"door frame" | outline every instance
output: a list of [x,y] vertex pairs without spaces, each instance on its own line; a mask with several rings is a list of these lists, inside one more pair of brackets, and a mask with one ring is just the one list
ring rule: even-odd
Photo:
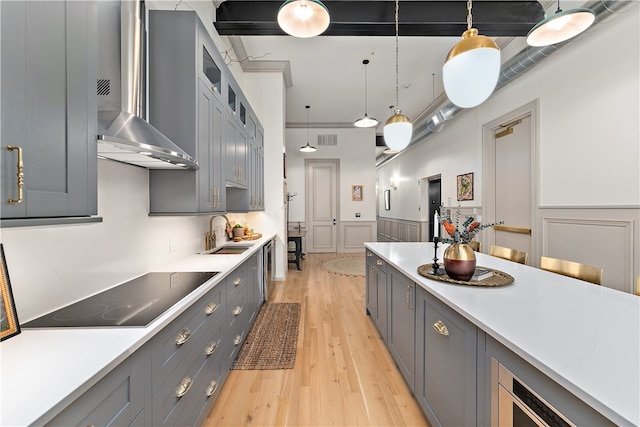
[[[541,242],[538,210],[539,204],[539,130],[539,100],[535,100],[497,118],[482,126],[483,174],[483,223],[489,223],[496,222],[495,203],[496,198],[495,191],[495,131],[503,124],[511,122],[527,116],[531,117],[530,138],[530,147],[531,175],[530,179],[531,215],[530,221],[531,225],[531,244],[532,252],[529,256],[529,265],[538,267],[541,250]],[[489,246],[495,243],[495,232],[492,227],[483,231],[483,241]]]
[[[305,188],[305,224],[307,228],[307,239],[308,243],[311,236],[311,243],[315,237],[310,235],[313,231],[311,225],[311,217],[310,219],[311,209],[310,197],[311,191],[311,181],[309,177],[312,164],[329,163],[334,163],[336,167],[335,184],[335,200],[336,212],[335,223],[334,227],[335,231],[335,238],[336,248],[335,253],[338,253],[340,249],[343,245],[341,241],[340,224],[340,201],[341,197],[340,190],[340,159],[336,158],[327,158],[325,159],[320,158],[316,159],[305,159],[304,164]],[[312,245],[306,245],[308,249],[313,247],[313,243]]]

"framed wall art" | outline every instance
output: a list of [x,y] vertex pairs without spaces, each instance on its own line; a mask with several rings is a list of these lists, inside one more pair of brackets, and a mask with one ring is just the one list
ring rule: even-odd
[[460,201],[469,200],[473,200],[474,196],[473,191],[473,173],[465,173],[467,174],[457,175],[457,200]]
[[363,201],[363,186],[361,185],[352,185],[352,201]]
[[4,251],[2,244],[0,242],[0,253],[2,266],[0,272],[1,307],[0,308],[0,341],[2,341],[20,333],[20,329],[10,284]]

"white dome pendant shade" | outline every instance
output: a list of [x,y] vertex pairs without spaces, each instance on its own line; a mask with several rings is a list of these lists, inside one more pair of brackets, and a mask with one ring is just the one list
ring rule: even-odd
[[364,112],[365,110],[364,116],[354,121],[354,126],[360,128],[368,128],[377,126],[380,122],[375,118],[368,116],[367,111],[367,78],[366,67],[370,61],[366,59],[361,63],[363,63],[365,72],[365,77],[364,81],[365,85],[364,98],[365,102],[364,103]]
[[399,80],[398,76],[399,72],[398,59],[399,55],[398,30],[399,1],[396,0],[395,5],[395,68],[396,86],[395,84],[396,105],[392,115],[385,123],[383,130],[383,135],[386,146],[390,149],[396,151],[400,151],[404,149],[410,144],[412,137],[413,126],[408,117],[402,114],[399,106],[399,97],[398,92]]
[[472,1],[468,0],[467,29],[462,35],[462,39],[450,50],[443,67],[443,80],[445,91],[449,99],[457,106],[463,108],[470,108],[481,104],[491,95],[497,83],[501,65],[500,52],[495,42],[489,37],[478,35],[478,30],[472,27],[472,17],[471,13]]
[[383,131],[383,135],[385,143],[389,149],[396,151],[400,151],[406,148],[411,142],[413,126],[408,117],[402,114],[400,109],[396,109],[393,114],[385,123]]
[[527,37],[527,43],[531,46],[537,47],[553,45],[570,39],[583,32],[591,26],[595,20],[595,15],[592,10],[585,8],[579,8],[563,11],[561,9],[558,0],[558,7],[556,12],[553,16],[546,18],[534,26],[530,31]]
[[295,37],[304,38],[309,38],[317,36],[321,34],[328,28],[330,21],[330,16],[327,8],[320,0],[286,0],[280,7],[277,17],[277,21],[281,29],[288,34]]
[[306,153],[311,153],[317,151],[317,148],[309,144],[309,112],[310,106],[308,105],[304,107],[306,108],[307,121],[307,141],[306,145],[299,147],[299,151]]

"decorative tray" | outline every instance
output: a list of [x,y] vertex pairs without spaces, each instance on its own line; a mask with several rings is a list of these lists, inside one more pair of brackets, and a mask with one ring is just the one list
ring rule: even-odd
[[432,264],[425,264],[419,266],[417,270],[420,275],[427,278],[439,281],[462,285],[484,287],[495,287],[508,285],[514,282],[514,278],[508,274],[501,271],[485,267],[479,267],[493,272],[492,276],[482,280],[478,281],[471,280],[467,281],[463,281],[452,279],[446,273],[443,268],[440,268],[441,274],[433,274],[433,268]]

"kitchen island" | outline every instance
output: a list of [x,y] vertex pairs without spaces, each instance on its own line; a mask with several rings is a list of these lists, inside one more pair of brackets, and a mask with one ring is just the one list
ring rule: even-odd
[[[459,285],[428,279],[417,272],[418,266],[432,263],[433,243],[366,243],[367,257],[377,257],[379,266],[388,265],[389,270],[374,280],[374,285],[380,286],[380,280],[388,275],[389,285],[407,292],[407,304],[412,310],[415,305],[418,319],[420,307],[419,291],[425,293],[436,308],[440,304],[468,321],[477,331],[477,378],[473,378],[472,391],[477,394],[472,412],[478,424],[490,423],[491,401],[487,360],[490,347],[502,346],[573,396],[613,424],[627,426],[640,424],[640,297],[479,253],[476,264],[502,271],[514,277],[514,283],[503,287],[478,287]],[[392,311],[403,307],[404,300],[397,306],[390,300],[387,305],[392,308],[373,319],[394,355],[395,350],[402,357],[402,349],[393,333],[393,328],[408,330],[415,325],[394,325],[392,317],[398,318]],[[417,379],[421,369],[419,357],[415,356],[415,370]],[[393,299],[393,288],[382,293],[382,298]],[[419,333],[416,329],[416,355],[421,345]],[[419,401],[422,392],[417,385],[414,393]],[[472,345],[464,348],[466,354],[476,348]],[[411,291],[417,300],[411,303]],[[368,288],[367,303],[369,308],[370,292]],[[378,310],[384,310],[383,306],[378,301]],[[442,247],[437,258],[442,259]]]
[[[242,253],[233,255],[191,255],[155,271],[175,272],[206,271],[220,272],[200,286],[144,327],[113,327],[22,329],[21,333],[2,343],[0,347],[1,387],[0,426],[43,425],[50,421],[125,362],[167,329],[174,321],[193,309],[205,304],[204,297],[221,288],[228,279],[238,289],[232,274],[242,265],[252,259],[260,259],[256,255],[274,235],[264,235],[259,239],[250,241],[251,247]],[[217,318],[224,317],[224,308],[216,312]],[[153,424],[139,419],[138,424]],[[132,361],[131,366],[139,366]]]

